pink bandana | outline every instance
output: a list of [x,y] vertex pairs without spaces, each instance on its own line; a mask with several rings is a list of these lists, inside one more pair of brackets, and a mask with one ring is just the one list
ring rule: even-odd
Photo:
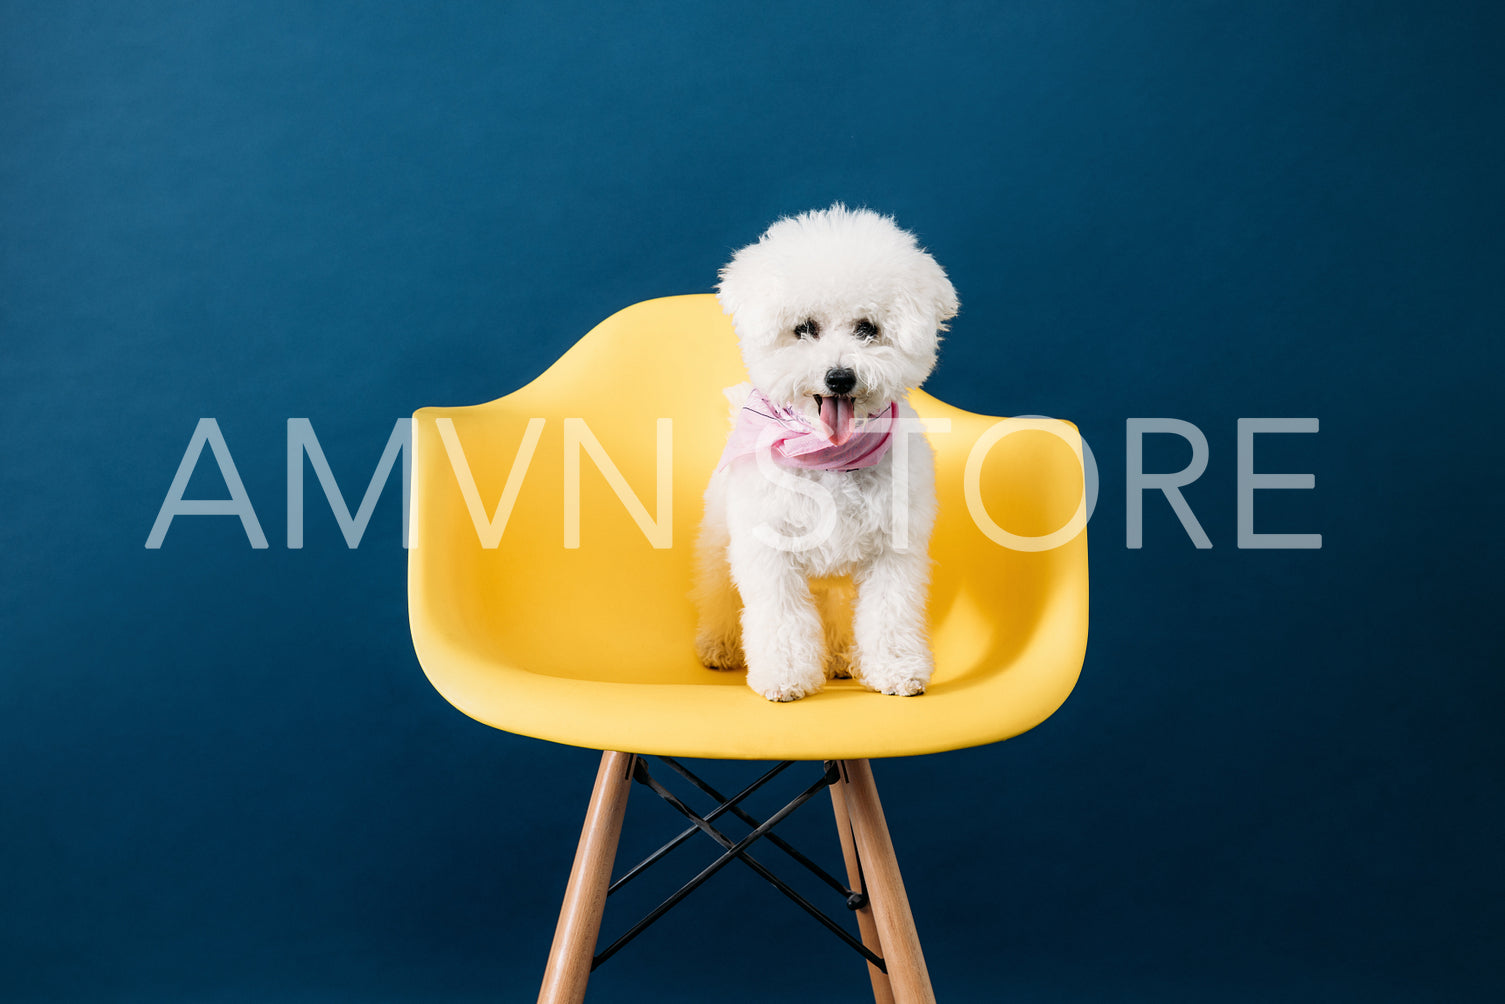
[[764,394],[754,389],[737,417],[735,425],[717,468],[722,471],[740,459],[766,450],[780,466],[811,469],[848,471],[876,465],[887,452],[891,444],[898,404],[892,403],[882,412],[859,421],[854,419],[850,398],[822,398],[821,420],[825,428],[813,427],[809,420],[791,408],[771,402]]

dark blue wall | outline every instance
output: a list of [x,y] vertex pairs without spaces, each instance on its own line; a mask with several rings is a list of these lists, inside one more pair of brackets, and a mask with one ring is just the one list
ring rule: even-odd
[[[877,766],[933,974],[942,1001],[1499,1000],[1505,912],[1500,859],[1499,446],[1493,427],[1505,258],[1505,35],[1498,5],[1455,3],[1011,3],[905,11],[786,3],[740,13],[701,4],[606,13],[590,5],[38,3],[0,5],[0,548],[0,998],[19,1001],[532,1000],[593,768],[591,754],[494,732],[454,712],[425,682],[408,643],[396,493],[384,496],[360,549],[348,551],[311,478],[307,546],[285,548],[285,420],[310,417],[347,497],[363,488],[395,419],[421,405],[478,403],[525,383],[600,318],[638,299],[710,289],[718,264],[777,215],[843,200],[894,212],[949,268],[964,302],[931,390],[986,413],[1050,413],[1079,421],[1103,469],[1093,540],[1093,637],[1078,691],[1040,730],[998,747]],[[731,874],[596,976],[601,1001],[863,1000],[862,969],[772,893]],[[1143,550],[1124,547],[1124,420],[1162,415],[1196,423],[1209,437],[1211,465],[1185,493],[1215,546],[1196,551],[1161,498],[1147,499]],[[142,546],[199,416],[216,416],[273,547],[252,552],[234,519],[179,518],[159,551]],[[1316,491],[1261,493],[1258,529],[1323,533],[1320,551],[1239,551],[1235,536],[1235,421],[1260,416],[1319,417],[1319,435],[1260,438],[1259,469],[1316,473]],[[636,800],[634,848],[674,828],[666,809]],[[1157,436],[1146,451],[1154,471],[1185,465],[1185,443]],[[189,494],[224,492],[206,457]],[[802,824],[834,850],[822,820]]]

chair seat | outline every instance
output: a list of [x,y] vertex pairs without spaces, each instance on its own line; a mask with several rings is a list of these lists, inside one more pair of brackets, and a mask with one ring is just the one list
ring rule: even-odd
[[[533,383],[501,399],[473,407],[420,409],[414,417],[409,607],[412,636],[421,665],[435,688],[464,714],[506,731],[589,748],[674,756],[741,759],[848,760],[929,753],[1005,740],[1042,722],[1066,699],[1080,672],[1087,638],[1088,587],[1080,440],[1069,423],[1020,423],[988,435],[1001,419],[960,411],[916,390],[909,400],[922,418],[949,419],[951,430],[927,434],[937,453],[938,520],[930,549],[935,568],[929,610],[937,670],[925,694],[905,699],[876,694],[849,680],[832,680],[822,692],[788,704],[769,703],[746,687],[744,674],[709,671],[693,655],[694,613],[688,595],[703,491],[730,429],[723,388],[746,380],[729,321],[711,295],[692,295],[641,302],[602,322]],[[1044,540],[1075,524],[1080,530],[1049,550],[999,544],[1000,533]],[[591,453],[597,444],[641,507],[635,516]],[[498,541],[481,541],[511,481],[514,500]],[[570,463],[578,455],[578,546],[571,546]],[[669,464],[660,462],[660,419],[671,418]],[[566,438],[567,419],[578,439],[586,428],[584,452]],[[967,503],[968,458],[977,497]],[[671,490],[659,494],[661,468]]]

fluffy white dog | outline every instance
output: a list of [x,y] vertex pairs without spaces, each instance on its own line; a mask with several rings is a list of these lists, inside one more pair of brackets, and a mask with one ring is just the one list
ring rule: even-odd
[[738,251],[720,273],[719,302],[732,318],[751,383],[727,392],[737,409],[727,450],[708,487],[697,555],[697,653],[706,667],[747,671],[748,686],[769,700],[790,701],[818,691],[829,676],[854,676],[873,691],[910,696],[924,691],[934,666],[926,635],[928,542],[935,512],[933,456],[905,396],[927,378],[936,363],[940,332],[959,309],[956,294],[942,267],[887,216],[837,205],[773,223],[757,242]]

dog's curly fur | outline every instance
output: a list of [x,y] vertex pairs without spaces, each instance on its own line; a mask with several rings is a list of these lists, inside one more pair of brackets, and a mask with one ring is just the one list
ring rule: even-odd
[[[874,466],[845,472],[740,463],[711,477],[698,547],[696,601],[699,613],[696,647],[701,661],[710,668],[747,671],[748,686],[769,700],[790,701],[818,691],[829,676],[854,676],[869,688],[886,694],[911,695],[923,692],[934,668],[925,629],[929,571],[928,542],[935,511],[933,455],[922,437],[897,431],[890,451]],[[940,333],[959,308],[956,294],[942,267],[888,216],[838,205],[777,221],[753,244],[739,250],[721,271],[718,297],[724,311],[731,314],[751,383],[773,402],[792,407],[816,424],[830,371],[844,368],[856,376],[851,395],[857,416],[878,413],[897,401],[899,419],[915,419],[906,391],[922,384],[936,364]],[[907,540],[900,547],[892,534],[896,505],[906,506]],[[896,500],[896,461],[905,464],[898,481],[908,494]]]

